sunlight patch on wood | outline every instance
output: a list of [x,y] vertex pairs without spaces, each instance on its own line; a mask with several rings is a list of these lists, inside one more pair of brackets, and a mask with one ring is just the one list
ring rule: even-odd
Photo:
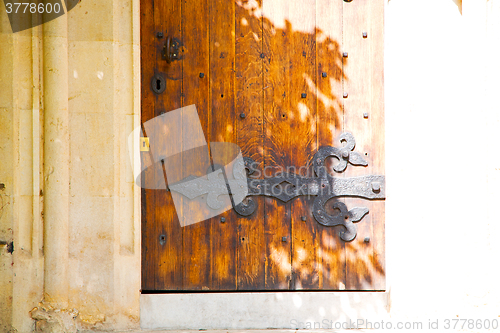
[[[316,125],[317,125],[316,122],[311,122],[310,127],[310,134],[314,136],[315,134],[316,136],[316,130],[317,132]],[[312,145],[313,151],[317,150],[316,149],[316,144],[314,141]]]
[[294,260],[295,259],[297,264],[300,265],[301,263],[302,262],[306,260],[308,256],[307,257],[307,252],[304,248],[300,247],[297,247],[295,251],[296,256],[295,256]]
[[[325,108],[325,109],[334,108],[335,100],[336,100],[333,90],[332,93],[333,98],[330,98],[318,89],[316,84],[315,83],[308,75],[304,73],[303,76],[308,86],[310,92],[316,95],[319,100],[324,104]],[[334,86],[334,82],[332,82],[331,86],[333,87]]]
[[290,258],[286,250],[284,249],[280,249],[276,248],[272,245],[270,245],[270,259],[279,267],[281,272],[284,274],[289,274],[290,270]]
[[300,102],[297,104],[298,112],[299,110],[300,120],[303,122],[305,122],[307,119],[310,113],[308,108],[304,103]]

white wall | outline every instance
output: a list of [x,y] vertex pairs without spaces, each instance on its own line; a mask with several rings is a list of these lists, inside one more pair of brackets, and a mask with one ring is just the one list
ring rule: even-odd
[[457,316],[499,317],[500,313],[500,288],[497,281],[500,230],[497,216],[500,158],[499,122],[500,102],[493,94],[499,91],[498,76],[500,2],[494,1],[464,0],[462,16],[454,1],[415,1],[391,0],[386,7],[386,88],[387,224],[387,269],[391,296],[390,313],[410,317],[418,316],[428,318]]

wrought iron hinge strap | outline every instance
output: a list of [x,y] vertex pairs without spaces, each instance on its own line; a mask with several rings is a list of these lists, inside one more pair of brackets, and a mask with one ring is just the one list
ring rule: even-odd
[[[368,164],[361,154],[354,151],[355,145],[354,137],[349,133],[343,133],[340,138],[343,148],[329,147],[321,147],[313,157],[314,177],[305,177],[292,173],[285,173],[271,178],[257,179],[249,177],[257,170],[256,162],[252,159],[245,156],[242,162],[235,164],[233,168],[233,179],[228,179],[224,167],[218,167],[214,172],[208,173],[207,178],[188,177],[181,182],[169,186],[171,191],[178,192],[191,199],[207,193],[207,205],[216,210],[220,203],[217,196],[229,192],[234,210],[242,216],[250,216],[257,208],[256,201],[250,197],[260,195],[277,198],[283,202],[287,202],[299,196],[315,196],[313,207],[313,215],[320,224],[327,226],[343,225],[346,230],[340,234],[343,241],[352,241],[356,235],[356,226],[352,223],[360,221],[369,211],[366,207],[356,207],[349,210],[343,202],[338,201],[333,204],[333,208],[341,213],[333,216],[326,211],[327,202],[333,198],[344,197],[357,197],[371,200],[378,199],[385,199],[385,177],[381,175],[371,175],[347,178],[330,176],[325,166],[325,162],[328,157],[336,157],[340,162],[332,168],[338,173],[344,172],[349,164],[359,166],[367,166]],[[246,182],[248,189],[245,199],[239,194],[231,193],[231,188],[238,188],[242,186]],[[246,181],[243,175],[246,169],[247,176]],[[224,177],[219,177],[222,172]]]

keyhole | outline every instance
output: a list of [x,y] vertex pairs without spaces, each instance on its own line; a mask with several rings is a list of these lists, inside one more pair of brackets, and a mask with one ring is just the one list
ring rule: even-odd
[[151,88],[154,93],[159,94],[163,93],[166,87],[166,84],[165,79],[160,75],[158,74],[154,76],[153,77],[151,81]]

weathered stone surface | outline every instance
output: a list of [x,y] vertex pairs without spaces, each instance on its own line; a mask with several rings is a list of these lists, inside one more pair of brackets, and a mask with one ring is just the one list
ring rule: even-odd
[[36,321],[35,328],[35,332],[67,333],[77,333],[77,328],[75,319],[78,315],[78,311],[71,309],[55,309],[46,304],[40,303],[39,306],[34,308],[30,313],[32,318]]
[[[14,330],[28,332],[35,329],[33,317],[37,319],[37,330],[46,332],[118,328],[127,329],[138,327],[140,276],[140,234],[133,230],[140,230],[138,209],[139,196],[126,173],[129,168],[124,147],[126,134],[136,126],[140,97],[138,74],[132,66],[139,61],[138,26],[135,35],[132,26],[138,23],[138,1],[81,1],[70,13],[40,27],[12,35],[4,10],[0,11],[0,181],[6,188],[0,190],[0,240],[13,241],[16,249],[13,254],[7,253],[5,246],[0,245],[0,331]],[[74,319],[73,312],[62,310],[68,306],[53,306],[64,301],[79,310],[80,315]],[[30,317],[30,310],[44,298],[46,304],[36,308]],[[133,34],[137,40],[132,48]],[[41,219],[45,219],[45,233]]]

